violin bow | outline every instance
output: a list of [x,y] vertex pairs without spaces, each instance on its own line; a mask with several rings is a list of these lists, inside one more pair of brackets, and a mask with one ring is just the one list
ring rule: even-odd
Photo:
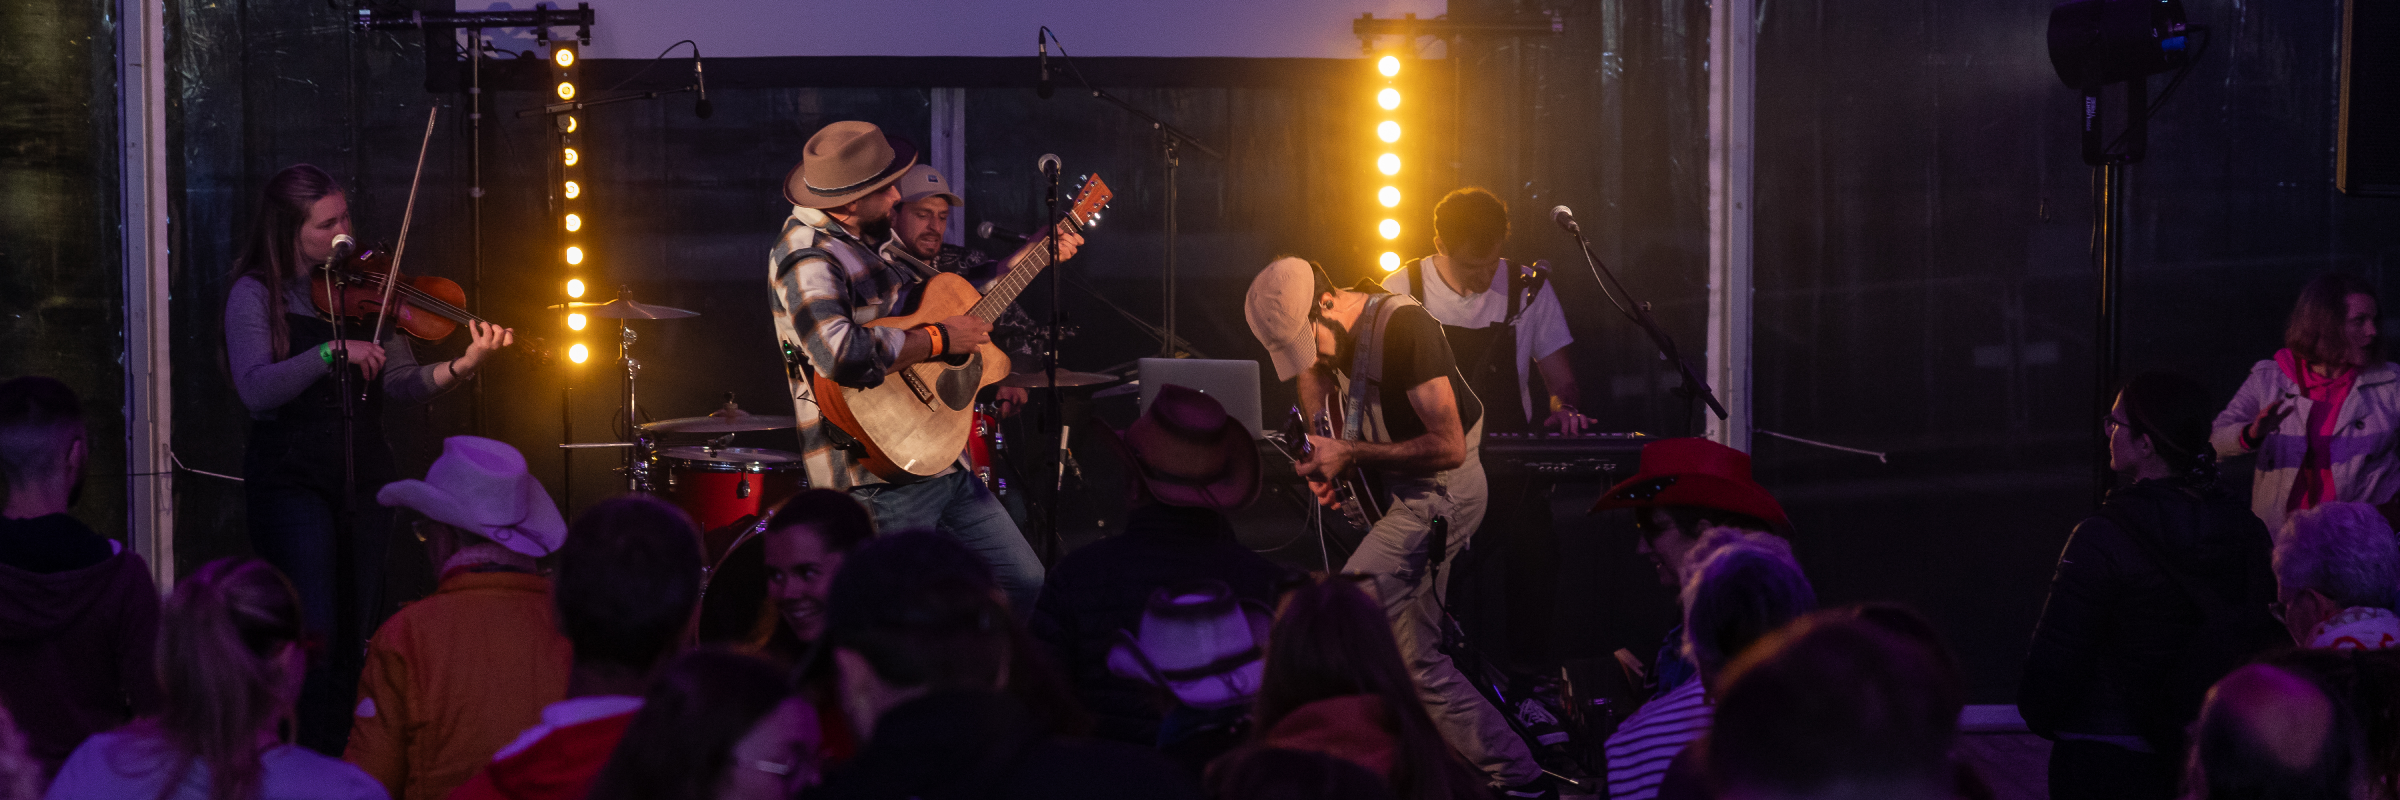
[[431,137],[434,133],[439,106],[429,107],[428,120],[404,212],[402,227],[393,254],[392,263],[383,281],[382,296],[371,341],[379,343],[385,333],[408,236],[413,219],[413,211]]

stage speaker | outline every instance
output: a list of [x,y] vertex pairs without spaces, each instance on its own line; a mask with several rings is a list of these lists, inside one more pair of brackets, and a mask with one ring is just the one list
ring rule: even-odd
[[2336,188],[2346,194],[2362,196],[2400,196],[2400,0],[2346,0],[2340,46],[2340,103],[2337,141]]

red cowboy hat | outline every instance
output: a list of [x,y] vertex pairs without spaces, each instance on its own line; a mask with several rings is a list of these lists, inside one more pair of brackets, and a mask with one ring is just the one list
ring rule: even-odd
[[1694,506],[1745,514],[1764,521],[1783,531],[1789,528],[1788,516],[1777,501],[1752,478],[1750,455],[1705,438],[1676,438],[1651,442],[1643,447],[1638,474],[1610,488],[1591,508],[1592,513],[1611,509],[1668,506]]
[[1253,438],[1241,422],[1230,417],[1219,402],[1201,391],[1174,384],[1162,385],[1148,410],[1122,433],[1110,430],[1112,443],[1151,496],[1167,505],[1231,510],[1248,506],[1261,490],[1259,458]]

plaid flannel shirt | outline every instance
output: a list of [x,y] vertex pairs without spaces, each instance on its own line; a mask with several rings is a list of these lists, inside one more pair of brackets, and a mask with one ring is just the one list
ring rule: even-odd
[[[852,486],[886,482],[862,467],[863,452],[843,445],[849,438],[832,427],[818,408],[809,375],[820,372],[839,385],[866,388],[881,384],[905,343],[904,330],[866,326],[861,324],[888,315],[903,288],[930,276],[905,265],[887,262],[873,245],[854,235],[819,210],[795,207],[769,256],[773,320],[789,382],[804,462],[812,487],[846,490]],[[788,256],[812,246],[833,254],[833,259],[812,255],[785,266]]]

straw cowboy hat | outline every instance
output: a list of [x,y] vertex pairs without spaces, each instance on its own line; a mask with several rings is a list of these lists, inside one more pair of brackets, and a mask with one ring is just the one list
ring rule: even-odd
[[1218,580],[1198,580],[1162,587],[1152,593],[1136,632],[1120,631],[1120,642],[1111,649],[1106,660],[1113,674],[1166,689],[1184,704],[1203,709],[1222,708],[1248,702],[1256,695],[1263,675],[1263,649],[1272,620],[1271,614],[1257,603],[1235,600],[1228,585]]
[[404,480],[384,485],[376,498],[384,506],[412,508],[430,518],[494,542],[523,555],[541,557],[555,551],[567,537],[567,524],[539,481],[528,473],[526,462],[520,452],[502,442],[476,436],[453,436],[445,440],[444,454],[433,463],[424,481]]
[[1107,436],[1153,498],[1166,505],[1231,510],[1248,506],[1261,493],[1260,468],[1254,439],[1242,423],[1230,417],[1217,400],[1198,390],[1175,384],[1162,385],[1148,410],[1122,433],[1110,430]]
[[886,137],[876,125],[859,121],[840,121],[826,126],[807,140],[802,162],[789,173],[783,187],[786,200],[803,208],[824,209],[840,207],[890,185],[915,163],[918,155],[913,145]]
[[1786,512],[1767,490],[1752,478],[1750,455],[1704,438],[1675,438],[1648,443],[1643,447],[1638,473],[1608,490],[1590,509],[1593,513],[1609,509],[1666,506],[1695,506],[1745,514],[1771,524],[1778,530],[1788,530],[1790,525]]

